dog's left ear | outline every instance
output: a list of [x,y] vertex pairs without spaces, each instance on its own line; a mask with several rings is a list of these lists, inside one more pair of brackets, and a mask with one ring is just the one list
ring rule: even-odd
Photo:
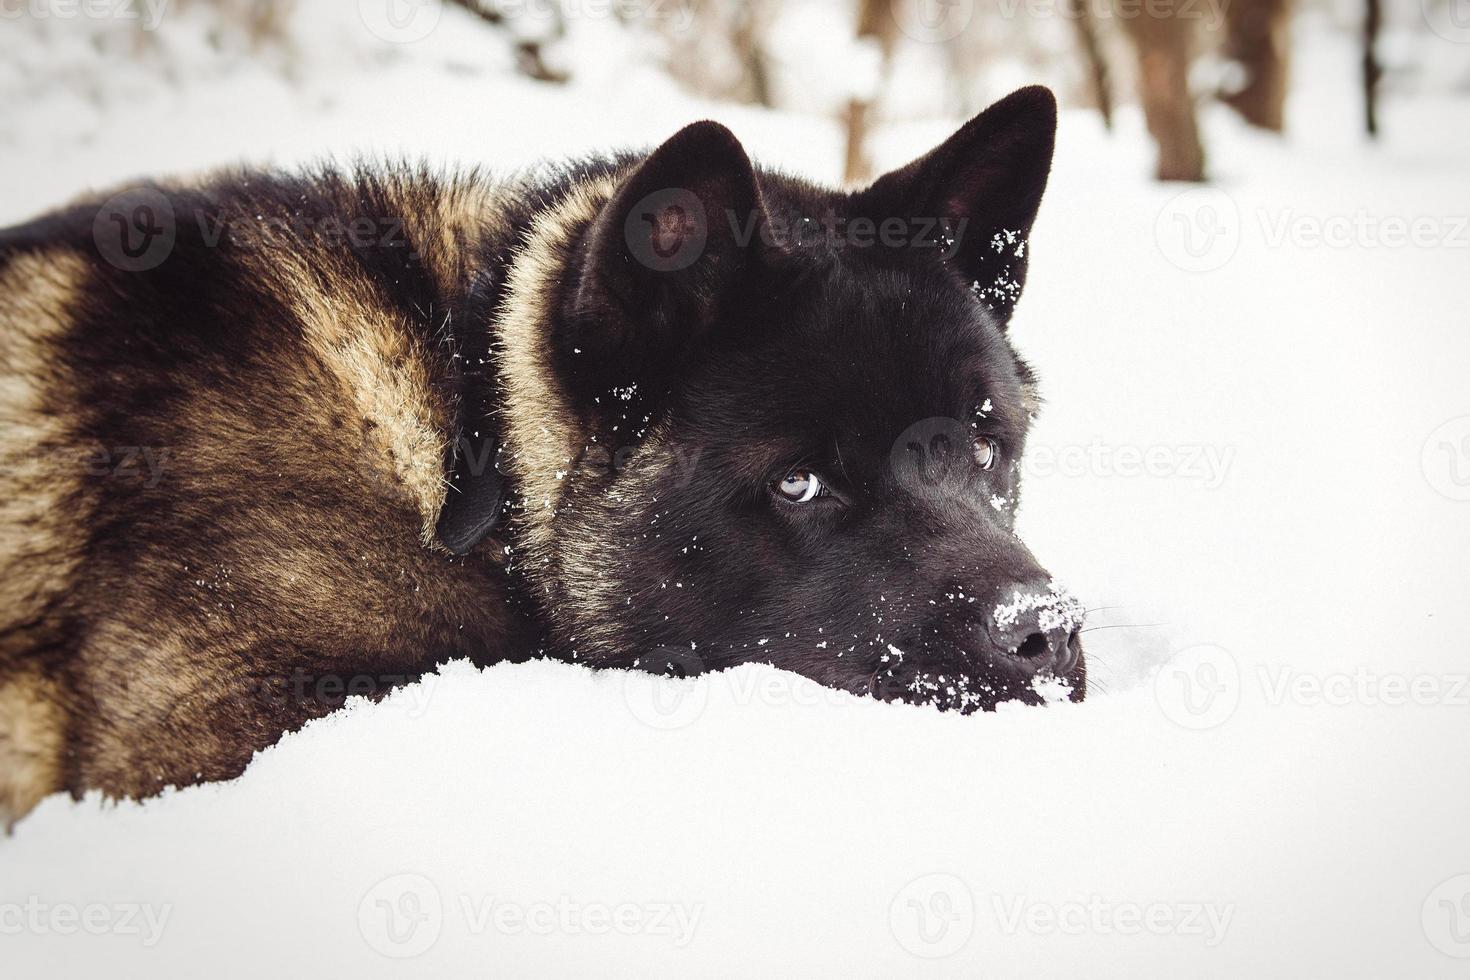
[[902,168],[884,175],[857,197],[856,208],[874,218],[898,217],[923,222],[938,221],[945,240],[939,244],[950,265],[1004,324],[1008,322],[1025,280],[1029,234],[1046,186],[1053,155],[1057,117],[1056,99],[1046,87],[1032,86],[1014,92],[976,116],[936,149]]
[[672,371],[707,333],[760,247],[766,217],[753,167],[738,139],[722,124],[706,121],[690,124],[652,152],[624,181],[590,226],[557,331],[556,344],[566,369],[594,383],[611,379],[618,385]]

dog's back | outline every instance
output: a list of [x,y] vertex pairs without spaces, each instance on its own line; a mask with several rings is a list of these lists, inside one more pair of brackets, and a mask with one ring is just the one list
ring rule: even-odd
[[255,749],[353,693],[378,694],[449,655],[482,653],[508,631],[503,576],[488,544],[461,562],[427,548],[445,494],[444,463],[456,416],[460,364],[451,319],[466,315],[463,257],[492,227],[491,191],[473,183],[439,184],[423,176],[327,175],[304,180],[233,175],[199,189],[139,189],[105,202],[88,202],[0,236],[0,816],[21,814],[55,789],[98,786],[120,795],[154,792],[181,771],[216,779],[239,772]]

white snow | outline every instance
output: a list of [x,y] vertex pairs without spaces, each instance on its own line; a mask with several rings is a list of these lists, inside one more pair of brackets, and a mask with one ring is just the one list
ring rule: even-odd
[[[1470,325],[1465,314],[1470,251],[1470,103],[1432,90],[1386,102],[1384,143],[1369,148],[1357,134],[1352,44],[1323,36],[1305,48],[1285,141],[1253,135],[1213,109],[1204,118],[1217,182],[1195,189],[1151,184],[1141,118],[1126,106],[1111,137],[1087,113],[1067,112],[1014,329],[1048,396],[1030,450],[1085,463],[1029,472],[1018,529],[1050,571],[1088,603],[1090,701],[961,717],[851,697],[761,666],[686,681],[540,662],[477,671],[461,662],[375,706],[359,702],[264,751],[241,779],[121,805],[51,798],[0,844],[0,958],[6,978],[73,976],[986,976],[1463,976],[1470,951],[1470,691],[1465,619],[1470,588]],[[634,60],[612,25],[589,21],[567,43],[595,69],[566,90],[515,80],[458,29],[433,34],[445,50],[379,45],[325,3],[304,4],[323,23],[297,83],[244,62],[230,71],[195,68],[188,87],[119,60],[100,82],[81,69],[96,52],[79,40],[34,53],[21,25],[6,25],[0,82],[20,87],[0,119],[0,221],[19,221],[88,187],[242,160],[279,163],[386,150],[504,166],[596,147],[656,142],[698,115],[726,121],[764,161],[830,180],[841,162],[840,129],[828,119],[698,103]],[[953,119],[885,126],[876,147],[885,166],[903,162],[948,133]],[[186,16],[158,34],[184,62],[207,64]],[[1418,221],[1419,245],[1390,233]]]

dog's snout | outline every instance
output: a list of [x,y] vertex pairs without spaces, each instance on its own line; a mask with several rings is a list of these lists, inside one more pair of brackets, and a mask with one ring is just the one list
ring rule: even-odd
[[985,625],[993,649],[1011,669],[1028,676],[1047,672],[1063,677],[1076,667],[1080,657],[1081,646],[1078,631],[1082,617],[1081,602],[1047,580],[1008,583],[999,590],[997,602]]

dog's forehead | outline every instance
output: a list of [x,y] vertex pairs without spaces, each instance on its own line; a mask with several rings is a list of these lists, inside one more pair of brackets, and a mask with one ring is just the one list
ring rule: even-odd
[[763,307],[754,313],[757,342],[732,344],[710,373],[705,404],[759,438],[796,433],[870,439],[881,445],[917,422],[938,417],[964,418],[988,402],[995,415],[1011,414],[1014,424],[1024,427],[1021,368],[1003,332],[974,298],[940,269],[926,274],[898,268],[839,266],[769,295]]

